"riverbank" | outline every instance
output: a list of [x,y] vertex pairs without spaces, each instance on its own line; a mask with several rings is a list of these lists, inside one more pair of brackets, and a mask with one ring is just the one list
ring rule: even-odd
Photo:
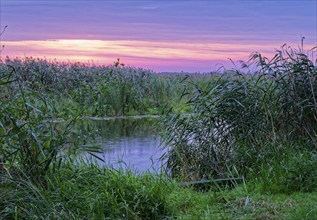
[[14,178],[2,177],[0,192],[3,199],[0,201],[1,219],[52,219],[56,218],[65,219],[194,219],[314,219],[317,215],[317,192],[284,194],[269,194],[261,192],[260,187],[255,183],[250,182],[240,184],[233,189],[225,189],[198,191],[192,188],[182,188],[173,180],[162,174],[139,174],[128,171],[124,172],[120,170],[100,169],[93,165],[83,165],[79,167],[69,164],[62,167],[58,173],[48,174],[45,178],[45,186],[32,182],[23,176]]

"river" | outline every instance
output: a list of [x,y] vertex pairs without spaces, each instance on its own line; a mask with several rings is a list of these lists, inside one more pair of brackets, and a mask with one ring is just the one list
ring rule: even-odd
[[[158,119],[154,117],[134,117],[130,118],[95,118],[83,121],[84,124],[89,126],[89,129],[94,131],[93,134],[98,145],[100,145],[101,153],[95,153],[101,160],[96,160],[100,166],[105,166],[112,167],[116,169],[121,168],[125,169],[129,168],[140,173],[148,171],[153,172],[159,172],[163,163],[159,159],[165,151],[161,148],[159,133],[157,126]],[[91,159],[86,153],[85,158]]]

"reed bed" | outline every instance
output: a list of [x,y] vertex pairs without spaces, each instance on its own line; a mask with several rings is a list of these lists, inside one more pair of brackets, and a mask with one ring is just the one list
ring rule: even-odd
[[[263,183],[273,187],[272,182],[281,184],[274,191],[288,191],[297,190],[310,191],[316,188],[314,183],[316,170],[310,168],[310,164],[316,164],[316,128],[317,104],[316,100],[317,78],[317,69],[316,64],[301,52],[285,46],[270,60],[257,53],[251,55],[249,62],[243,63],[244,69],[230,71],[212,82],[207,86],[196,85],[197,89],[189,98],[187,104],[193,111],[189,114],[179,114],[167,115],[164,125],[165,131],[165,142],[168,146],[168,151],[166,155],[169,172],[175,177],[195,180],[205,178],[213,178],[233,176],[244,176],[248,178],[263,178]],[[302,159],[297,160],[296,155],[302,155]]]
[[[8,59],[0,66],[1,72],[12,72],[14,75],[15,82],[10,84],[9,91],[13,94],[21,85],[26,89],[43,93],[47,95],[52,96],[51,100],[55,100],[55,108],[61,112],[67,112],[70,114],[73,112],[65,110],[65,105],[70,109],[74,109],[78,108],[85,109],[85,115],[90,116],[114,116],[131,115],[154,114],[161,114],[167,103],[178,103],[180,95],[186,86],[182,81],[185,75],[171,73],[167,74],[154,73],[153,71],[140,68],[126,67],[118,60],[113,65],[107,66],[97,66],[78,63],[63,63],[55,61],[50,61],[43,59],[26,58],[24,59]],[[195,80],[203,83],[207,77],[192,76]],[[209,76],[209,81],[213,78]]]

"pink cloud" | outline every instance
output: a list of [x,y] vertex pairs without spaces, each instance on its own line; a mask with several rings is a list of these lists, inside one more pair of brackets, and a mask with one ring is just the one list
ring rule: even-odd
[[[222,63],[228,66],[228,58],[235,60],[247,60],[251,52],[257,51],[262,52],[266,56],[271,56],[274,52],[274,48],[279,48],[279,45],[248,44],[228,43],[220,43],[182,42],[147,41],[125,40],[97,40],[59,39],[61,40],[31,41],[5,41],[1,43],[6,47],[2,53],[2,57],[7,56],[12,57],[22,57],[29,56],[60,60],[65,61],[76,61],[85,62],[94,61],[95,63],[108,65],[112,63],[118,58],[128,65],[153,69],[157,71],[210,71],[215,64]],[[307,48],[314,46],[312,45],[306,45]]]

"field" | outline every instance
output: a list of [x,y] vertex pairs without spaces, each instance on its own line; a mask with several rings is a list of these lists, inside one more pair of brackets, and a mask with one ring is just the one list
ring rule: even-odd
[[[243,63],[241,69],[227,70],[220,74],[155,73],[149,70],[124,66],[119,60],[110,66],[95,66],[78,63],[62,63],[30,58],[10,60],[0,64],[0,162],[0,219],[313,219],[317,218],[317,156],[316,152],[317,106],[317,64],[300,51],[284,48],[271,61],[257,53],[251,55],[249,62]],[[94,131],[87,129],[78,129],[74,125],[77,120],[86,117],[125,116],[127,115],[160,115],[160,124],[158,128],[168,149],[165,155],[167,173],[155,174],[102,168],[72,156],[78,151],[85,151],[94,155],[99,149],[94,143]],[[179,186],[178,181],[242,177],[244,181],[231,187],[213,185],[207,189],[188,188]]]

